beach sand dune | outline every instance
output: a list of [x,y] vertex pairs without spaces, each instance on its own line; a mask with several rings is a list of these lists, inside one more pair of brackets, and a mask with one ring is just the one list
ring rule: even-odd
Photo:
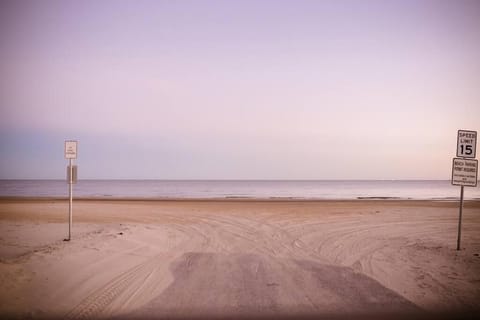
[[21,317],[97,318],[104,317],[122,318],[259,317],[290,317],[324,315],[343,316],[477,313],[480,307],[480,202],[468,202],[465,207],[461,251],[456,251],[458,208],[454,202],[412,201],[213,201],[151,201],[79,200],[75,202],[73,240],[66,243],[68,203],[63,200],[5,199],[0,201],[0,314]]

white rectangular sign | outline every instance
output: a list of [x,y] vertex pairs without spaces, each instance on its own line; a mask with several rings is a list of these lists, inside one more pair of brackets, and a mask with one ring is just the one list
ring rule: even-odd
[[74,141],[69,140],[65,141],[65,158],[68,159],[76,159],[77,157],[77,141]]
[[452,171],[452,179],[451,181],[452,185],[464,186],[477,187],[478,165],[478,160],[474,159],[469,159],[453,158]]
[[477,133],[476,131],[458,130],[457,139],[457,151],[456,156],[466,158],[476,158],[476,151]]

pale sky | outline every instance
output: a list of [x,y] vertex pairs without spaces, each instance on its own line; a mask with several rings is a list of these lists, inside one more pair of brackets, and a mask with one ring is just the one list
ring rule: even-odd
[[480,1],[138,1],[0,1],[0,179],[63,179],[65,174],[64,139],[79,140],[79,178],[182,179],[449,179],[456,148],[457,129],[480,130]]

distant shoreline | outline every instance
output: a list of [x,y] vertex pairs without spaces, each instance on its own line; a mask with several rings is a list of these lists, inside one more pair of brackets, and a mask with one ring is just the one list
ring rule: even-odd
[[[457,206],[460,199],[453,199],[449,198],[441,199],[407,199],[392,197],[360,197],[353,199],[311,199],[274,197],[270,198],[231,197],[219,198],[173,198],[161,197],[157,198],[149,197],[74,197],[74,202],[103,203],[120,203],[124,202],[143,203],[169,203],[167,202],[176,203],[248,203],[307,203],[340,204],[344,203],[371,204],[389,204],[394,205],[399,204],[422,205],[426,205],[430,206],[434,204]],[[68,197],[52,197],[48,196],[44,197],[20,196],[0,196],[0,203],[16,203],[29,202],[33,203],[42,202],[68,202]],[[480,199],[468,199],[463,201],[465,206],[480,207]]]
[[[128,199],[135,200],[186,201],[194,200],[211,201],[333,201],[367,200],[404,201],[416,200],[449,201],[458,201],[460,193],[460,188],[453,186],[447,181],[334,181],[159,181],[155,180],[145,181],[129,181],[125,180],[111,181],[95,181],[81,180],[73,186],[73,198],[78,199]],[[22,199],[31,198],[64,199],[68,197],[68,184],[64,181],[10,181],[0,180],[0,198],[18,198]],[[480,201],[480,189],[472,188],[465,192],[465,200]]]

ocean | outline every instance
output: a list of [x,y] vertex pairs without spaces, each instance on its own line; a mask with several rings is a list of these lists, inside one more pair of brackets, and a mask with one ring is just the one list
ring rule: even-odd
[[[80,180],[73,186],[74,198],[120,198],[195,199],[211,199],[215,198],[232,199],[238,198],[265,199],[308,199],[317,200],[369,199],[409,199],[454,200],[459,198],[460,187],[451,185],[449,180],[300,180],[296,181],[292,180]],[[68,197],[68,184],[63,180],[0,180],[0,197]],[[465,187],[464,195],[465,199],[473,200],[480,200],[480,187]]]

